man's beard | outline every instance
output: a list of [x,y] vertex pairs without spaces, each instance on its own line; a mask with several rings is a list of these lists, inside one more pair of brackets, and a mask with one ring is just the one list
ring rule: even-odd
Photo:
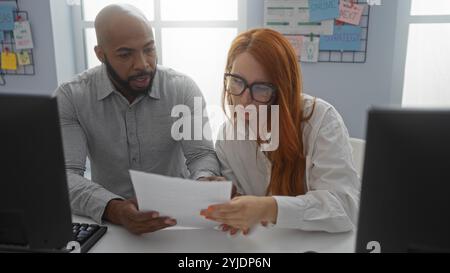
[[[109,62],[106,56],[105,55],[105,59],[104,63],[106,67],[108,75],[119,88],[124,89],[131,92],[134,95],[138,95],[143,94],[147,92],[151,89],[153,82],[154,77],[156,73],[156,68],[154,71],[150,70],[144,70],[137,74],[130,77],[127,80],[123,80],[114,69]],[[150,81],[149,85],[145,88],[141,89],[135,89],[131,87],[130,82],[142,76],[150,76]]]

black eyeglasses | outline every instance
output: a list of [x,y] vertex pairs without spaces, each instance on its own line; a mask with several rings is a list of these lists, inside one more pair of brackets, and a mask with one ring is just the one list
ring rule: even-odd
[[229,73],[225,73],[224,77],[225,87],[226,92],[236,96],[241,96],[247,88],[249,88],[251,97],[254,101],[262,103],[267,103],[271,101],[275,96],[277,88],[273,84],[264,82],[255,82],[250,85],[248,83],[243,77],[233,74]]

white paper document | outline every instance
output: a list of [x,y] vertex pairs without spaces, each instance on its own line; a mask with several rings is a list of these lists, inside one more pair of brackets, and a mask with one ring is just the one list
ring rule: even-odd
[[17,50],[22,49],[32,49],[34,48],[30,24],[28,21],[19,21],[14,23],[14,31],[13,31],[16,48]]
[[221,223],[213,221],[207,220],[199,213],[203,209],[207,209],[209,205],[224,203],[230,201],[232,187],[232,183],[228,181],[212,182],[206,182],[163,176],[130,170],[130,174],[138,202],[140,211],[157,211],[162,216],[167,216],[177,220],[177,226],[186,227],[215,227]]
[[313,37],[312,41],[310,37],[303,37],[303,45],[301,55],[301,61],[304,62],[318,62],[319,58],[319,53],[320,37]]

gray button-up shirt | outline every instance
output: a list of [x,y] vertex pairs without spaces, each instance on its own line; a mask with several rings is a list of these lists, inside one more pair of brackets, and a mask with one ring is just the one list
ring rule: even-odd
[[[130,169],[171,176],[196,178],[220,174],[219,165],[211,140],[187,140],[175,141],[171,135],[172,125],[179,117],[171,117],[172,108],[176,105],[187,105],[194,114],[194,97],[203,97],[195,82],[188,77],[171,69],[158,66],[151,90],[146,94],[139,97],[131,104],[114,87],[107,75],[106,68],[102,65],[89,70],[79,75],[72,81],[61,85],[55,92],[58,99],[70,196],[73,213],[88,216],[101,223],[105,207],[110,200],[117,198],[131,198],[135,196],[129,173]],[[92,170],[92,181],[83,177],[84,175],[87,155],[90,159]],[[208,121],[207,117],[203,117],[203,125]]]

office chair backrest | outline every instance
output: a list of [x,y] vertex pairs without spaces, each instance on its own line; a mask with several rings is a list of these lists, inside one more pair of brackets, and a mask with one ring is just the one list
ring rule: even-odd
[[354,164],[359,176],[362,177],[362,173],[364,164],[365,141],[361,139],[354,138],[350,138],[350,142],[353,150],[352,153]]

